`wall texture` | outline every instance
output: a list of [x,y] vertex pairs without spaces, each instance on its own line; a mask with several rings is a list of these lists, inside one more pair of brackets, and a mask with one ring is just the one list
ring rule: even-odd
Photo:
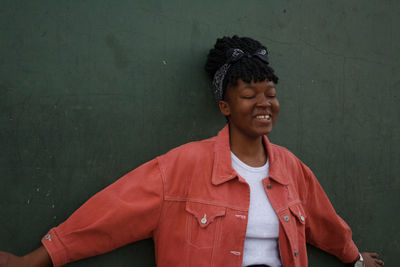
[[[281,79],[278,88],[281,105],[280,118],[270,138],[276,143],[287,147],[313,169],[338,212],[352,227],[355,241],[362,250],[379,251],[388,266],[395,266],[399,249],[400,171],[400,31],[396,28],[400,23],[400,2],[393,0],[346,1],[342,0],[320,0],[185,1],[181,0],[115,1],[45,1],[0,0],[0,249],[19,254],[26,253],[38,246],[40,238],[50,228],[60,223],[90,196],[136,166],[182,143],[214,136],[225,123],[213,100],[210,84],[203,69],[206,55],[218,36],[237,34],[254,37],[269,46],[272,63]],[[152,240],[145,240],[102,256],[75,263],[69,266],[155,266]],[[336,259],[310,246],[309,252],[310,266],[343,266]]]

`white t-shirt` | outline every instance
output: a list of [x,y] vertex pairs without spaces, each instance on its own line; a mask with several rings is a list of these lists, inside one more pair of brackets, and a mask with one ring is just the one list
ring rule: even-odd
[[279,221],[277,216],[270,203],[263,186],[262,179],[268,177],[269,171],[269,160],[263,167],[251,167],[243,162],[231,152],[232,164],[233,169],[243,178],[246,180],[250,188],[250,203],[247,228],[243,256],[243,266],[259,264],[264,264],[273,267],[277,267],[282,266],[278,247],[279,227]]

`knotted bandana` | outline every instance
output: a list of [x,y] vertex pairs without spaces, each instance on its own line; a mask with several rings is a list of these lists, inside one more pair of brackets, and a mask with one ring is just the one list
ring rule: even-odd
[[226,63],[219,68],[216,72],[214,76],[213,82],[214,90],[214,95],[217,102],[221,101],[223,98],[223,83],[226,75],[231,65],[237,62],[244,57],[256,57],[269,65],[269,61],[267,49],[260,49],[255,52],[251,54],[243,52],[241,49],[236,48],[234,49],[229,49],[227,52],[227,57],[228,59]]

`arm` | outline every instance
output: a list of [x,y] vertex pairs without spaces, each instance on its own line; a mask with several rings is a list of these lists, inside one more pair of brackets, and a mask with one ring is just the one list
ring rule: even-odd
[[153,232],[157,226],[163,198],[163,185],[157,160],[152,160],[126,175],[91,198],[77,210],[64,222],[57,227],[52,229],[42,239],[42,246],[21,258],[10,253],[0,252],[0,267],[40,267],[61,266],[69,262],[104,253],[134,241],[151,237]]
[[[306,185],[307,191],[306,198],[304,201],[308,216],[306,227],[307,242],[339,258],[343,263],[349,263],[348,266],[354,266],[354,264],[359,258],[358,250],[352,239],[352,233],[350,227],[338,216],[325,193],[314,175],[309,168],[303,165],[304,166],[307,178]],[[383,266],[383,261],[377,259],[378,255],[377,253],[371,253],[363,252],[361,254],[364,260],[364,267],[374,267]]]
[[61,266],[69,262],[105,253],[132,242],[152,237],[153,231],[157,228],[163,201],[163,184],[157,158],[138,167],[92,197],[76,211],[64,222],[57,227],[50,230],[42,239],[42,243],[49,254],[54,266]]
[[335,256],[343,262],[348,263],[355,262],[360,254],[352,239],[352,232],[349,226],[337,214],[327,196],[314,175],[308,167],[303,164],[302,165],[305,175],[305,194],[302,196],[303,200],[303,205],[306,211],[307,216],[306,225],[306,242]]
[[49,255],[46,250],[42,245],[41,247],[40,247],[34,251],[22,257],[18,257],[10,253],[2,252],[0,252],[0,267],[28,267],[26,266],[35,267],[49,267],[53,266],[50,259]]

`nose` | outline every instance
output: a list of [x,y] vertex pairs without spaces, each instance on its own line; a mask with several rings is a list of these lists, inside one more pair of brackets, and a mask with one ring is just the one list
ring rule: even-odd
[[263,94],[261,94],[257,96],[257,106],[260,107],[267,107],[271,105],[270,99],[266,96]]

